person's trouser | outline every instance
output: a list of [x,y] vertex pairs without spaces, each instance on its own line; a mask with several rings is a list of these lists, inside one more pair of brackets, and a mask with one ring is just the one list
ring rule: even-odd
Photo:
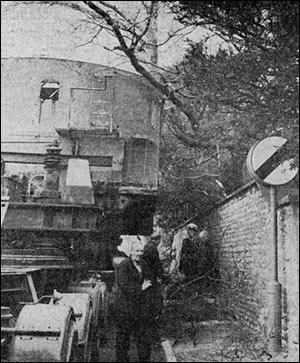
[[130,361],[129,357],[130,341],[131,334],[135,336],[137,346],[138,354],[140,362],[150,362],[151,348],[151,338],[150,331],[148,325],[146,321],[133,321],[123,317],[123,318],[118,321],[116,325],[116,357],[116,362],[128,362]]
[[149,326],[149,322],[141,320],[142,321],[139,321],[136,328],[135,335],[138,353],[140,363],[141,362],[150,362],[151,350],[152,335],[151,332],[151,326]]

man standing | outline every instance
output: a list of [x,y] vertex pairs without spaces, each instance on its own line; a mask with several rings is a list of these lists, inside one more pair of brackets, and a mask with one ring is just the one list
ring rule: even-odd
[[146,263],[142,260],[144,249],[144,244],[137,239],[131,244],[130,258],[126,258],[120,263],[116,272],[117,288],[116,295],[117,295],[115,308],[116,314],[116,362],[129,362],[130,336],[134,334],[136,339],[138,354],[140,362],[150,362],[151,350],[151,330],[149,324],[153,315],[153,307],[151,303],[152,295],[152,286],[155,282],[150,270]]
[[162,316],[163,308],[163,295],[161,291],[161,284],[166,283],[166,278],[164,274],[161,262],[159,256],[158,248],[157,247],[160,242],[160,235],[152,235],[150,240],[145,244],[144,250],[143,259],[147,264],[151,271],[153,276],[154,282],[152,286],[152,293],[150,302],[153,307],[153,315],[149,322],[153,341],[159,342],[160,340],[158,333],[160,321]]
[[147,264],[151,270],[152,273],[155,281],[161,283],[164,277],[163,270],[159,256],[158,249],[158,245],[160,242],[160,235],[155,235],[150,237],[152,238],[146,243],[144,248],[143,259]]
[[200,240],[198,236],[198,227],[195,223],[190,223],[187,227],[187,238],[184,239],[182,243],[179,271],[184,274],[186,282],[192,280],[198,277],[201,269],[201,262],[203,259],[205,252],[200,247]]

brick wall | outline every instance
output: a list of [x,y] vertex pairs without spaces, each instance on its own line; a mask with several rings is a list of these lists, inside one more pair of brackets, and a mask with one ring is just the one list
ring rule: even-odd
[[[274,280],[274,245],[271,230],[271,216],[268,191],[260,188],[255,183],[251,183],[229,197],[212,212],[207,219],[212,238],[219,246],[219,259],[221,275],[224,280],[223,291],[226,298],[226,305],[237,318],[248,326],[263,333],[267,327],[268,305],[268,284]],[[286,195],[286,190],[278,190],[278,279],[282,287],[282,344],[284,349],[293,354],[298,352],[299,336],[299,217],[298,197],[293,199],[290,194]]]

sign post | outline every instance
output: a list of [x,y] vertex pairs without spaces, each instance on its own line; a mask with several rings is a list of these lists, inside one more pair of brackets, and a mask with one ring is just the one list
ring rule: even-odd
[[282,332],[281,319],[281,312],[282,290],[281,285],[278,280],[278,248],[277,225],[277,186],[290,182],[296,175],[299,169],[291,167],[293,160],[286,160],[285,157],[288,145],[288,141],[281,137],[274,136],[262,140],[253,145],[248,154],[246,163],[248,171],[252,178],[258,183],[269,187],[271,215],[271,233],[273,245],[273,278],[268,287],[268,317],[269,349],[271,353],[277,353],[281,351],[281,336]]

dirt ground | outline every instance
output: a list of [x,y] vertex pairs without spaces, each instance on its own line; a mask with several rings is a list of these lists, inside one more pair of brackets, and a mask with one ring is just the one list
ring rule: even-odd
[[[115,362],[115,330],[113,326],[111,326],[107,335],[107,341],[102,345],[98,359],[92,360],[95,362]],[[159,344],[155,344],[152,349],[151,360],[154,362],[165,362],[165,355],[161,345]],[[131,341],[129,354],[131,362],[139,362],[136,345],[134,340],[132,337]]]
[[170,342],[178,362],[298,362],[297,357],[288,357],[286,354],[282,353],[272,357],[258,346],[254,349],[247,345],[246,339],[239,334],[239,328],[236,323],[228,321],[210,321],[197,324],[197,332],[192,338],[189,336],[182,336],[180,340]]
[[[160,338],[168,340],[176,358],[177,362],[299,362],[299,357],[293,357],[289,356],[284,352],[275,356],[269,356],[263,342],[245,327],[241,326],[241,322],[232,319],[224,310],[224,308],[214,296],[208,292],[204,294],[198,294],[196,290],[190,289],[178,294],[171,299],[165,301],[165,307],[160,324]],[[106,343],[102,346],[100,355],[96,361],[99,362],[111,362],[115,361],[114,352],[114,344],[115,339],[113,327],[114,326],[110,325]],[[165,361],[165,355],[160,344],[156,344],[153,350],[152,359],[153,362],[161,362]],[[131,357],[131,361],[137,361],[136,343],[132,341],[130,353]]]
[[232,320],[220,307],[215,299],[208,294],[200,296],[191,291],[185,291],[182,295],[173,300],[166,301],[166,305],[161,325],[162,335],[169,340],[178,362],[298,362],[300,357],[292,357],[283,352],[279,354],[271,356],[268,352],[262,341],[252,332],[248,328],[241,326],[241,322]]

